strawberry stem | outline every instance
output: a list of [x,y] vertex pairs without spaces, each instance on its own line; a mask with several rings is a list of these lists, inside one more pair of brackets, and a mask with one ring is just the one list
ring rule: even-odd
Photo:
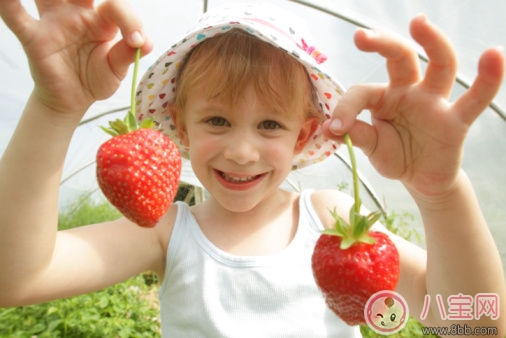
[[331,213],[335,220],[334,229],[327,229],[323,231],[324,234],[338,236],[342,238],[340,245],[340,249],[345,250],[358,242],[370,244],[374,244],[374,239],[367,233],[371,227],[379,218],[381,214],[377,211],[373,212],[366,216],[361,214],[361,202],[359,192],[359,180],[355,156],[352,143],[349,134],[345,134],[344,138],[349,154],[351,164],[353,179],[354,204],[350,210],[348,222],[339,215],[335,209]]
[[142,49],[138,48],[136,49],[134,65],[132,82],[131,95],[131,104],[130,111],[132,115],[134,115],[136,110],[136,89],[138,70],[139,63],[141,52],[141,50]]
[[135,116],[136,106],[136,89],[138,70],[139,63],[141,52],[140,48],[136,49],[134,65],[130,99],[131,99],[130,109],[127,113],[123,120],[119,119],[114,120],[109,122],[109,127],[101,127],[102,130],[114,137],[119,135],[126,134],[138,129],[142,128],[149,129],[153,129],[155,126],[154,120],[150,118],[143,119],[139,125]]
[[354,200],[355,202],[353,207],[356,214],[360,214],[361,202],[359,192],[359,179],[357,171],[356,159],[355,156],[351,139],[348,133],[344,135],[344,139],[346,143],[349,154],[352,169],[353,181],[353,186]]

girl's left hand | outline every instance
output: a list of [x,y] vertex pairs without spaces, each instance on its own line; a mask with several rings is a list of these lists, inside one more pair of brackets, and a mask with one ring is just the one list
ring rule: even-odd
[[[417,16],[412,20],[410,28],[412,37],[425,49],[430,61],[423,78],[416,52],[404,41],[395,36],[383,32],[360,30],[355,34],[355,42],[359,49],[369,52],[377,52],[386,58],[390,83],[383,85],[368,84],[353,86],[340,100],[331,119],[324,124],[324,131],[328,137],[341,141],[344,134],[348,132],[354,144],[362,149],[378,172],[386,177],[400,180],[411,191],[429,197],[442,195],[454,186],[460,168],[464,139],[472,123],[489,104],[499,89],[504,71],[504,60],[501,48],[492,48],[485,51],[481,57],[477,76],[472,86],[455,103],[448,100],[456,77],[457,63],[455,52],[446,37],[423,16]],[[355,119],[363,109],[371,110],[371,124]]]

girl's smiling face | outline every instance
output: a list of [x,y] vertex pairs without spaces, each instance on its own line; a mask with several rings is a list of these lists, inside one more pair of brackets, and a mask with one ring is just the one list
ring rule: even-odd
[[239,100],[234,104],[226,103],[218,98],[209,99],[197,89],[189,93],[186,108],[182,116],[180,136],[183,142],[190,150],[190,158],[195,174],[210,193],[222,206],[231,211],[238,212],[250,210],[275,192],[291,170],[293,157],[303,148],[317,125],[317,120],[306,117],[302,112],[283,113],[265,105],[257,96],[253,86],[248,86]]
[[240,211],[249,210],[276,191],[291,170],[294,155],[301,151],[318,125],[322,115],[318,108],[315,92],[304,66],[287,53],[240,30],[233,30],[206,40],[195,47],[182,63],[178,74],[175,99],[170,112],[183,145],[189,148],[189,154],[195,174],[213,197],[229,210]]

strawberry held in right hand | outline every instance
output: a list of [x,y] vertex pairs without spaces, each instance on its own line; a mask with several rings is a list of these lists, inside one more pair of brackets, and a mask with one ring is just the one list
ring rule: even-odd
[[97,152],[97,180],[102,191],[111,203],[126,217],[140,226],[147,227],[153,227],[166,212],[173,200],[177,192],[181,167],[181,158],[177,147],[172,140],[157,130],[146,128],[142,128],[123,134],[117,135],[103,144]]
[[369,231],[370,227],[378,220],[380,215],[377,211],[365,216],[360,214],[361,203],[358,192],[358,180],[354,155],[352,149],[350,138],[346,134],[345,139],[349,149],[353,172],[355,203],[350,211],[350,219],[349,224],[335,212],[331,213],[335,220],[335,229],[325,230],[316,243],[312,257],[312,270],[317,284],[325,297],[326,303],[332,311],[350,326],[365,324],[364,310],[367,300],[376,292],[395,289],[399,278],[400,269],[399,254],[394,244],[385,233],[377,231]]
[[96,171],[98,184],[106,197],[125,217],[142,227],[154,227],[169,208],[177,192],[181,170],[182,162],[178,147],[170,138],[154,128],[156,123],[150,118],[142,120],[139,126],[133,113],[136,106],[135,95],[137,73],[141,49],[137,49],[134,68],[131,97],[131,107],[124,120],[119,119],[109,122],[109,128],[101,128],[114,137],[101,145],[97,153],[97,167]]

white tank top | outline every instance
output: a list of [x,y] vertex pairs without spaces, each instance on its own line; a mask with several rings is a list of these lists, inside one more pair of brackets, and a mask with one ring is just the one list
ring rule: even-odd
[[299,222],[295,237],[286,249],[277,254],[265,256],[236,256],[219,249],[206,238],[186,204],[178,202],[178,213],[168,248],[165,275],[159,291],[162,333],[162,337],[224,337],[239,338],[252,337],[256,338],[309,337],[361,337],[359,327],[349,327],[328,309],[320,292],[314,281],[311,268],[311,257],[313,249],[323,227],[311,204],[310,197],[312,191],[305,191],[300,195]]

